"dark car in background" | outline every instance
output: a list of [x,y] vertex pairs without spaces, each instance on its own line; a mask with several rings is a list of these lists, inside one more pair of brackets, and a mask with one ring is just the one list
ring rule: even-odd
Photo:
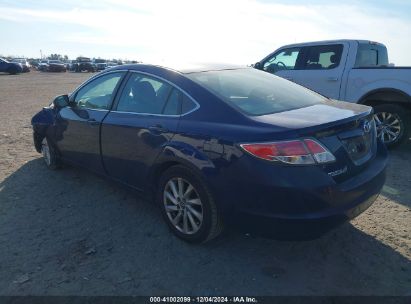
[[78,57],[75,62],[73,62],[71,66],[71,70],[77,72],[81,72],[85,71],[90,72],[95,72],[96,69],[90,58],[84,57]]
[[43,59],[39,61],[37,68],[40,71],[47,71],[48,67],[48,60]]
[[29,62],[31,68],[39,69],[38,68],[40,62],[40,59],[30,59]]
[[3,58],[0,58],[0,72],[3,72],[8,73],[13,75],[16,74],[23,72],[23,68],[21,64],[19,63],[10,62]]
[[11,62],[21,64],[23,71],[24,72],[30,72],[30,67],[31,67],[27,59],[23,58],[13,58],[11,61]]
[[32,118],[35,150],[42,153],[48,168],[55,169],[65,162],[84,167],[153,197],[170,229],[179,237],[188,242],[204,242],[217,236],[223,230],[223,224],[239,223],[243,227],[253,227],[264,234],[271,233],[284,239],[319,235],[360,214],[374,202],[384,184],[387,155],[385,147],[376,136],[376,128],[371,107],[330,100],[298,85],[273,75],[250,68],[200,65],[192,68],[168,68],[140,64],[122,66],[105,71],[89,79],[71,94],[57,97],[49,107],[45,108]]
[[100,71],[104,70],[108,67],[107,65],[107,61],[104,59],[94,59],[93,64],[96,70],[96,71]]
[[64,63],[66,67],[66,70],[69,71],[73,71],[73,64],[77,63],[76,62],[76,60],[66,60]]
[[66,72],[66,65],[62,62],[59,60],[50,60],[49,59],[48,64],[46,71],[53,72]]

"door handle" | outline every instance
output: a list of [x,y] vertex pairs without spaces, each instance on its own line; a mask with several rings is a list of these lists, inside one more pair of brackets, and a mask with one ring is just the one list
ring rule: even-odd
[[338,81],[338,77],[328,77],[327,80],[330,81]]
[[87,123],[91,126],[99,125],[100,123],[100,122],[94,119],[91,119],[87,120]]
[[151,132],[158,133],[164,133],[168,132],[168,129],[158,124],[156,125],[151,126],[148,128]]

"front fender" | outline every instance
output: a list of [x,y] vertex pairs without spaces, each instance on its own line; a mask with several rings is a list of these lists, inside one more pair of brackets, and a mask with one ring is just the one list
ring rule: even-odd
[[41,111],[34,115],[31,121],[34,133],[34,144],[37,152],[41,153],[41,143],[43,139],[46,135],[49,128],[49,127],[53,125],[55,120],[54,110],[51,108],[46,107],[41,110]]

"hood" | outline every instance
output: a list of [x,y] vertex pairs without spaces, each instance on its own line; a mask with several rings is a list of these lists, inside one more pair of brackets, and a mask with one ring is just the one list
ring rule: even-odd
[[335,124],[350,120],[354,117],[359,117],[371,114],[372,108],[367,106],[349,103],[350,102],[330,101],[323,103],[314,105],[298,109],[277,113],[250,117],[254,120],[259,122],[273,125],[289,129],[300,129],[320,125],[327,125],[331,126]]

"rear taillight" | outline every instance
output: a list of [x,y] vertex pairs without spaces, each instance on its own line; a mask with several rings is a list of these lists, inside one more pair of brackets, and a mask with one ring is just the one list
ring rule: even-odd
[[279,161],[290,164],[304,165],[311,164],[321,164],[335,161],[335,156],[317,141],[313,139],[304,139],[300,140],[282,141],[266,143],[260,143],[240,144],[241,148],[252,155],[256,157],[271,161]]

